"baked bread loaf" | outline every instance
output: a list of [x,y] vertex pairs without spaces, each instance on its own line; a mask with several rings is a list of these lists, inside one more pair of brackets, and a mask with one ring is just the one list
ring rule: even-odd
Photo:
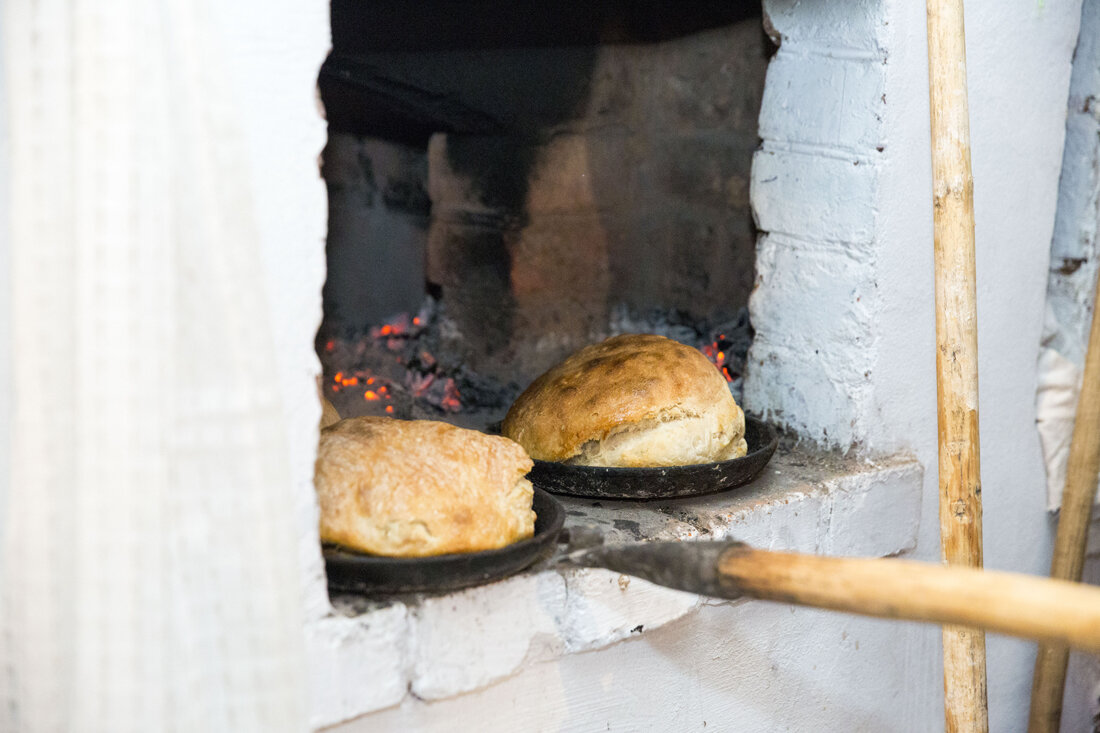
[[521,444],[534,459],[594,466],[670,466],[716,462],[746,455],[744,413],[735,402],[722,375],[700,351],[661,336],[627,334],[582,349],[535,380],[513,404],[503,423],[503,434]]
[[324,428],[341,420],[340,416],[333,404],[325,398],[321,396],[322,408],[322,414],[319,427]]
[[478,551],[501,547],[533,535],[535,515],[532,509],[533,487],[523,476],[532,468],[532,461],[519,445],[508,439],[433,421],[408,421],[382,417],[361,417],[342,420],[322,430],[315,470],[315,483],[320,505],[320,540],[377,555],[411,557]]
[[320,427],[323,428],[341,420],[340,416],[334,405],[325,397],[322,379],[318,375],[316,383],[318,398],[322,407],[322,415],[320,421]]

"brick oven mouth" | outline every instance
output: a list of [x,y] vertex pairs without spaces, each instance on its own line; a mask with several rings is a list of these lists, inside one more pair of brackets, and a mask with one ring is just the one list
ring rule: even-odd
[[330,132],[321,167],[329,192],[328,276],[324,290],[324,318],[315,343],[323,368],[323,391],[343,417],[372,415],[441,420],[492,432],[520,391],[536,376],[575,349],[620,333],[659,333],[700,349],[722,371],[739,403],[745,360],[753,334],[746,305],[753,286],[756,235],[747,192],[765,71],[773,48],[764,34],[759,3],[657,0],[632,5],[599,0],[567,14],[543,4],[488,1],[467,6],[459,19],[449,2],[332,1],[333,49],[319,76]]

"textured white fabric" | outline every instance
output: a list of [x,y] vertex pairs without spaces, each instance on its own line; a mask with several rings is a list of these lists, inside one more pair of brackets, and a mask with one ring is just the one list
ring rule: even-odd
[[295,731],[305,729],[301,583],[292,485],[279,392],[266,382],[274,356],[245,147],[202,0],[5,0],[0,21],[6,78],[11,184],[10,235],[14,368],[13,445],[0,566],[0,729],[7,731]]
[[1082,374],[1082,369],[1053,348],[1042,348],[1039,361],[1039,378],[1037,394],[1037,423],[1047,476],[1047,511],[1055,511],[1060,507],[1066,479],[1069,453]]

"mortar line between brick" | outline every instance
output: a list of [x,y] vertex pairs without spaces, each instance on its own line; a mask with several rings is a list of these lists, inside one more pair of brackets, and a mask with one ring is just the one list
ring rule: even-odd
[[821,250],[834,251],[852,256],[862,255],[871,253],[875,243],[875,239],[861,240],[857,241],[821,238],[810,238],[778,229],[760,230],[760,235],[772,238],[782,243],[789,243],[796,246],[802,246],[809,250]]
[[872,167],[878,167],[876,158],[873,154],[874,148],[869,147],[864,149],[820,143],[802,142],[772,137],[764,135],[762,139],[763,146],[761,150],[765,152],[779,152],[840,160],[847,162],[857,161],[861,164],[867,164]]
[[874,50],[840,46],[826,46],[797,42],[785,38],[779,52],[798,57],[823,57],[846,61],[858,61],[880,63],[885,60],[885,55],[880,48]]

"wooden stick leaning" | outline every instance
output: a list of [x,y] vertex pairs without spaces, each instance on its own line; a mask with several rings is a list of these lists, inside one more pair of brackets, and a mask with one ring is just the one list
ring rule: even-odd
[[[943,560],[952,565],[982,567],[982,512],[979,466],[977,344],[974,245],[973,180],[971,175],[963,13],[963,0],[927,0],[927,10],[935,255],[935,286],[941,549]],[[974,628],[944,626],[943,635],[946,731],[988,731],[984,633]]]
[[[1098,280],[1094,301],[1092,320],[1081,389],[1078,401],[1051,569],[1051,577],[1075,582],[1081,579],[1085,556],[1088,525],[1100,470],[1100,317],[1096,314],[1100,307],[1100,280]],[[1028,733],[1057,733],[1060,722],[1069,650],[1065,645],[1046,643],[1039,646],[1034,672]]]

